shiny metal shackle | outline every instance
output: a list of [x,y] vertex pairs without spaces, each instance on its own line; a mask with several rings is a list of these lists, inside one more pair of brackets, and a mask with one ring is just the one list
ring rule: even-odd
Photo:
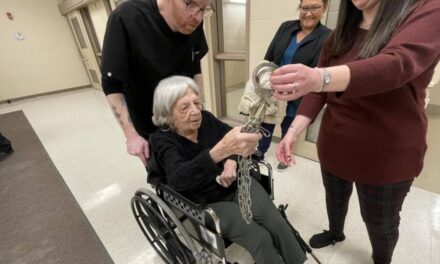
[[270,86],[270,88],[269,88],[262,86],[261,82],[261,78],[264,74],[268,73],[270,74],[278,68],[278,67],[275,63],[266,61],[261,63],[254,69],[254,70],[252,74],[252,81],[255,88],[255,93],[264,99],[268,99],[272,97],[273,92]]

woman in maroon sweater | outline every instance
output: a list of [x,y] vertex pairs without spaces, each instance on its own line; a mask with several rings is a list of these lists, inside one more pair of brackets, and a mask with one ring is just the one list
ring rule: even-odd
[[324,46],[319,64],[321,68],[310,68],[299,64],[283,66],[272,75],[271,81],[277,99],[292,100],[304,96],[296,117],[292,123],[286,136],[278,146],[277,157],[280,162],[289,163],[293,161],[292,148],[298,136],[314,119],[326,103],[327,107],[323,118],[317,144],[326,196],[327,211],[330,230],[313,236],[310,241],[312,247],[318,248],[344,240],[343,228],[353,184],[356,185],[362,216],[367,228],[373,250],[373,259],[376,264],[390,263],[394,248],[398,240],[399,214],[405,197],[414,179],[421,172],[426,148],[427,117],[424,109],[426,89],[430,81],[440,57],[440,27],[436,26],[440,16],[440,0],[341,0],[338,24]]

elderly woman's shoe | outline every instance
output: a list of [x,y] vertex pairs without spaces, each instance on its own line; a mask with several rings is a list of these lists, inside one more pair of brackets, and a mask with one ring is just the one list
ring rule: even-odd
[[322,233],[316,234],[312,236],[309,242],[310,246],[313,248],[320,248],[325,247],[331,244],[332,245],[345,239],[345,235],[342,233],[339,234],[331,231],[324,230]]

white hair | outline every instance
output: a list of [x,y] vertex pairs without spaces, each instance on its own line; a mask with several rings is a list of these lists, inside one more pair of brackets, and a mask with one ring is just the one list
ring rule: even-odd
[[160,81],[156,88],[154,93],[153,108],[153,113],[152,120],[154,124],[160,128],[164,129],[168,129],[172,128],[172,112],[171,114],[172,107],[176,101],[185,95],[188,88],[190,88],[198,97],[200,94],[199,88],[192,78],[181,76],[171,76]]

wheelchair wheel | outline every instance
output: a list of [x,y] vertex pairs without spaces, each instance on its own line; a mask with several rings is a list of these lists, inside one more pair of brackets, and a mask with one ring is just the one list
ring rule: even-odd
[[146,189],[139,189],[135,194],[131,201],[131,205],[133,213],[138,224],[144,234],[151,245],[163,260],[166,264],[185,264],[196,263],[197,250],[192,239],[183,226],[181,222],[167,204],[159,197],[151,191]]

